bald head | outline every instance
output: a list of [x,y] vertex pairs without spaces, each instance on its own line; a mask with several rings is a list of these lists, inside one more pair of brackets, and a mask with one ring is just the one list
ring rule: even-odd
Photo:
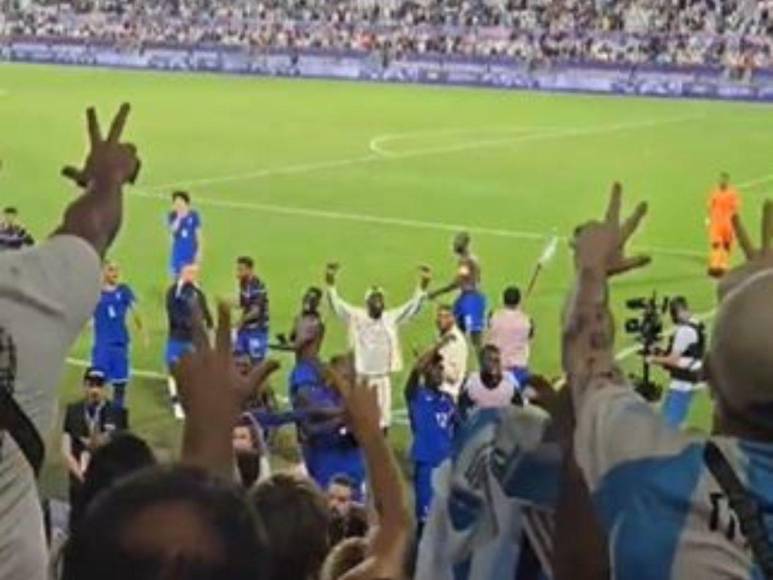
[[717,396],[720,415],[732,415],[739,421],[753,428],[764,428],[769,430],[773,417],[773,330],[773,270],[766,270],[753,275],[726,295],[719,310],[714,328],[708,361],[710,380],[713,390]]

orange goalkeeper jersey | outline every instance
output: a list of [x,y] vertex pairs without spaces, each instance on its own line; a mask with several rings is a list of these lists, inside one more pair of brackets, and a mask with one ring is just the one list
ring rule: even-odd
[[740,197],[737,191],[734,187],[729,187],[724,190],[717,188],[712,192],[709,203],[709,215],[711,223],[717,225],[730,223],[732,219],[738,212],[740,208]]

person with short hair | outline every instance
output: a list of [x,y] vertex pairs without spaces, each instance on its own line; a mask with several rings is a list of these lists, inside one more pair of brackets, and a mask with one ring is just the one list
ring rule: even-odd
[[238,322],[235,349],[241,352],[247,353],[254,364],[258,364],[266,358],[268,352],[269,330],[268,292],[265,284],[254,272],[254,260],[247,256],[242,256],[237,259],[237,278],[239,286],[239,294],[238,305],[242,312],[240,321]]
[[753,246],[738,217],[733,222],[749,263],[727,274],[720,285],[720,303],[705,364],[709,384],[715,403],[712,435],[702,437],[673,430],[634,390],[615,363],[614,325],[609,304],[609,277],[646,266],[648,256],[627,256],[625,247],[647,210],[642,203],[628,220],[620,220],[622,187],[615,184],[605,220],[590,222],[577,229],[574,243],[576,279],[565,314],[562,355],[576,415],[573,443],[574,455],[592,494],[595,510],[609,538],[609,558],[614,578],[703,579],[773,578],[773,416],[773,332],[773,308],[770,301],[773,294],[773,201],[764,204],[761,246]]
[[0,221],[0,251],[7,250],[17,250],[34,245],[35,240],[22,224],[18,220],[18,210],[14,207],[6,207],[3,211],[2,218]]
[[720,174],[718,185],[711,194],[708,204],[708,221],[710,242],[711,246],[708,271],[710,276],[718,278],[722,277],[730,268],[730,257],[736,238],[732,222],[734,217],[738,215],[741,205],[740,195],[735,187],[731,185],[729,173],[724,172]]
[[348,538],[355,537],[364,537],[368,530],[368,518],[365,508],[356,501],[361,495],[361,490],[357,488],[355,481],[346,474],[341,473],[334,476],[328,485],[326,492],[331,515],[330,538],[331,547]]
[[277,473],[257,485],[250,494],[250,501],[266,531],[267,551],[271,556],[271,570],[269,575],[261,577],[270,580],[283,580],[287,579],[308,580],[317,578],[330,548],[329,538],[330,514],[325,497],[317,486],[310,479],[288,473]]
[[452,307],[441,303],[436,310],[436,325],[439,335],[439,340],[444,343],[438,352],[442,359],[443,379],[442,390],[448,393],[457,401],[467,373],[469,351],[466,339],[456,323]]
[[198,212],[191,208],[191,198],[188,192],[182,191],[175,191],[172,195],[172,208],[167,217],[167,221],[172,240],[170,267],[173,279],[177,280],[185,267],[194,264],[200,264],[203,250],[202,221]]
[[131,312],[137,331],[141,333],[147,345],[148,339],[144,331],[143,321],[136,308],[137,299],[131,287],[120,281],[120,271],[117,263],[107,261],[103,269],[103,285],[99,301],[93,314],[94,340],[91,357],[91,364],[105,372],[107,380],[113,388],[113,404],[120,408],[124,408],[126,390],[130,377],[130,337],[126,322],[127,313]]
[[460,290],[454,305],[454,312],[458,326],[463,333],[469,336],[476,351],[480,350],[482,342],[481,338],[485,328],[486,306],[486,297],[481,290],[481,268],[479,260],[471,251],[471,235],[467,232],[460,232],[454,238],[452,248],[458,262],[457,272],[453,281],[448,285],[433,291],[429,294],[429,298],[433,299],[453,291]]
[[384,290],[376,286],[372,287],[366,292],[364,308],[355,307],[341,298],[336,287],[336,277],[340,265],[331,263],[326,269],[327,296],[331,309],[347,326],[349,345],[354,352],[355,366],[358,379],[364,381],[369,387],[377,390],[382,414],[382,428],[387,429],[392,425],[392,393],[391,376],[403,369],[403,359],[399,336],[399,327],[409,322],[417,316],[427,298],[427,289],[431,280],[431,271],[425,266],[421,267],[418,287],[410,300],[395,308],[387,310]]
[[365,476],[364,464],[358,443],[346,426],[343,415],[343,404],[340,393],[330,385],[325,376],[325,366],[319,356],[325,332],[325,327],[318,314],[310,313],[301,316],[296,323],[294,348],[296,363],[288,377],[290,401],[293,409],[300,418],[296,431],[303,458],[304,465],[309,475],[322,489],[326,489],[331,479],[339,473],[345,473],[355,481],[358,489],[362,486]]
[[647,358],[649,363],[662,366],[669,374],[671,378],[661,409],[666,424],[675,429],[681,428],[687,419],[694,395],[703,385],[703,358],[705,353],[706,339],[704,326],[691,312],[686,298],[678,295],[669,302],[669,313],[676,327],[665,355],[653,355]]
[[125,410],[112,404],[105,391],[107,377],[102,370],[91,367],[86,370],[83,379],[83,398],[79,401],[69,404],[66,409],[61,445],[62,452],[69,475],[69,496],[71,505],[77,506],[80,501],[80,495],[88,466],[92,455],[97,449],[109,441],[110,436],[114,433],[128,428]]
[[267,561],[269,557],[253,510],[239,487],[224,479],[195,468],[175,466],[145,470],[118,482],[95,500],[65,547],[62,580],[101,580],[108,578],[115,580],[201,580],[205,579],[252,580],[267,578]]
[[321,580],[337,580],[344,577],[348,572],[360,565],[364,562],[367,556],[369,547],[367,540],[361,537],[350,537],[333,546],[325,561],[320,576]]
[[299,314],[295,316],[289,334],[281,333],[277,334],[277,348],[288,351],[295,351],[295,344],[297,336],[297,329],[304,317],[315,318],[321,321],[320,307],[324,294],[322,290],[316,286],[310,286],[303,294],[301,300],[301,308]]
[[419,528],[419,538],[429,513],[433,494],[432,481],[432,474],[451,454],[452,442],[459,417],[453,396],[443,389],[445,383],[443,358],[440,352],[448,340],[453,340],[452,335],[448,335],[431,348],[418,359],[408,378],[404,394],[409,414],[411,430],[413,438],[410,451],[414,474],[415,512]]
[[530,317],[522,310],[521,305],[522,296],[519,288],[510,285],[503,293],[503,308],[494,312],[489,321],[489,327],[486,337],[486,343],[496,346],[501,351],[503,366],[511,375],[521,392],[528,382],[529,376],[530,343],[534,336],[534,324]]
[[251,488],[257,482],[270,476],[270,465],[267,455],[267,450],[261,427],[257,420],[249,414],[245,414],[240,417],[239,422],[233,427],[233,450],[240,483],[247,489]]
[[509,374],[504,372],[501,353],[496,346],[489,344],[481,349],[480,370],[469,375],[463,387],[459,402],[459,409],[462,417],[466,417],[469,412],[474,409],[485,409],[506,407],[510,405],[523,406],[523,400],[519,391]]
[[80,501],[70,505],[70,529],[75,530],[85,512],[96,497],[103,491],[109,488],[121,479],[144,469],[158,465],[155,456],[147,442],[135,435],[126,431],[113,432],[110,438],[104,445],[97,447],[91,455],[85,472],[80,494]]

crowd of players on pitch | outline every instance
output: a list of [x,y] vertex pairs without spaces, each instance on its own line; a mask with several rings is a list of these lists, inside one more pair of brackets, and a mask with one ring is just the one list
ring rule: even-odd
[[[760,242],[753,241],[736,212],[728,218],[747,260],[742,266],[723,273],[717,283],[718,306],[709,343],[683,297],[670,302],[676,332],[666,353],[651,360],[666,367],[673,379],[661,412],[637,395],[617,365],[610,279],[648,266],[650,256],[629,254],[626,247],[649,210],[643,202],[624,214],[622,185],[614,183],[605,216],[577,226],[570,246],[576,272],[561,315],[561,379],[547,380],[528,366],[534,328],[519,288],[508,287],[491,314],[481,287],[482,269],[465,232],[453,238],[457,274],[448,284],[434,287],[431,268],[421,265],[414,294],[395,306],[380,287],[370,287],[359,305],[348,302],[336,291],[341,265],[327,264],[323,288],[309,287],[290,331],[271,341],[268,292],[248,256],[236,260],[239,295],[210,306],[197,281],[204,227],[187,194],[176,192],[168,219],[174,280],[167,293],[169,332],[166,350],[171,400],[184,428],[178,459],[162,465],[147,441],[129,431],[129,316],[136,301],[115,264],[104,260],[123,222],[123,190],[136,180],[141,166],[137,147],[121,140],[130,109],[125,104],[104,134],[93,110],[87,112],[89,153],[82,167],[66,167],[62,173],[83,190],[48,238],[35,246],[12,210],[0,225],[0,237],[11,249],[0,253],[0,549],[0,577],[14,579],[73,578],[221,579],[406,578],[436,579],[557,578],[773,578],[773,341],[773,202],[763,204]],[[34,480],[48,450],[44,439],[52,427],[60,374],[70,347],[90,317],[94,325],[93,365],[85,371],[83,398],[67,407],[62,448],[71,482],[70,523],[65,537],[48,535]],[[413,494],[408,494],[387,435],[392,424],[392,377],[403,368],[400,328],[434,300],[437,333],[423,351],[414,353],[403,394],[412,433],[410,457]],[[697,382],[706,382],[714,401],[712,436],[681,430]],[[267,460],[272,429],[295,424],[302,467],[278,468]],[[295,356],[287,387],[289,407],[277,407],[266,384],[278,367],[271,350],[288,350]],[[320,354],[327,324],[345,324],[351,349],[324,361]],[[454,302],[445,305],[437,299],[453,292]]]

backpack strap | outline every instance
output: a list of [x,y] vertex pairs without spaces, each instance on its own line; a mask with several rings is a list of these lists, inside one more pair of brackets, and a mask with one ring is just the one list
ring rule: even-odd
[[15,441],[37,476],[42,466],[45,454],[45,447],[42,439],[36,428],[15,400],[13,396],[15,386],[17,363],[16,350],[13,338],[0,326],[0,451],[1,453],[2,437],[6,431]]
[[11,395],[4,389],[0,389],[0,437],[4,431],[12,437],[24,455],[37,477],[43,464],[45,453],[44,444],[36,428]]
[[758,503],[749,493],[720,449],[715,443],[708,441],[704,449],[704,462],[727,497],[729,505],[738,518],[741,532],[749,543],[755,561],[762,571],[766,580],[773,580],[773,546],[770,541]]

